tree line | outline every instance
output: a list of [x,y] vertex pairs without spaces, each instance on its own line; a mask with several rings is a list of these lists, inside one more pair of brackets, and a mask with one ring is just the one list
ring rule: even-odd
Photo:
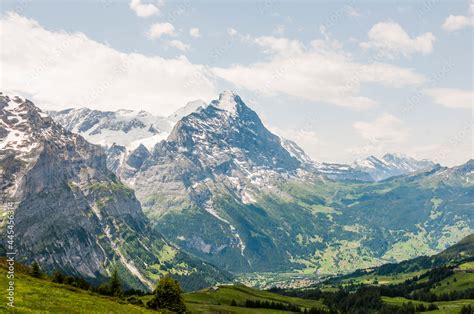
[[250,308],[255,308],[272,309],[282,311],[287,311],[295,313],[321,314],[337,314],[328,310],[315,307],[309,309],[305,307],[303,309],[298,305],[295,304],[278,302],[265,300],[245,300],[245,302],[239,303],[233,299],[230,304],[232,306],[236,306]]

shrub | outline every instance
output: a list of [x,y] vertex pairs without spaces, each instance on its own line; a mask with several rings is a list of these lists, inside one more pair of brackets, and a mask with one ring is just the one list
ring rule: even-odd
[[37,262],[35,260],[32,264],[31,276],[32,275],[34,277],[40,278],[42,274],[41,273],[40,267],[39,266]]
[[147,303],[147,307],[154,309],[167,309],[179,313],[184,313],[186,309],[184,302],[181,295],[182,290],[178,282],[169,276],[163,276],[158,283],[156,288],[154,291],[154,295],[152,299]]
[[56,283],[63,284],[64,282],[65,277],[64,276],[61,272],[56,270],[56,271],[53,272],[52,281]]

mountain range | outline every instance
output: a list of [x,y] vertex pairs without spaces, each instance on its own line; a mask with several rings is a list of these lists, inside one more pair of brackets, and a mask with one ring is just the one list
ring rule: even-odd
[[[117,267],[130,286],[151,288],[158,276],[171,271],[178,277],[182,276],[184,285],[188,288],[196,288],[229,279],[230,275],[182,252],[163,238],[160,233],[151,228],[133,191],[122,183],[106,166],[106,157],[102,148],[86,141],[82,136],[69,132],[42,112],[29,101],[16,97],[12,98],[1,95],[0,100],[0,168],[2,176],[2,191],[8,199],[19,202],[15,212],[15,247],[20,261],[30,263],[34,260],[41,264],[46,271],[61,270],[68,274],[79,275],[93,282],[99,282],[110,275],[111,269]],[[2,217],[0,228],[5,228],[6,220]],[[5,252],[5,244],[0,249]]]
[[400,154],[386,154],[380,158],[373,156],[369,156],[367,159],[357,160],[351,165],[353,168],[369,174],[374,181],[380,181],[392,177],[411,173],[422,170],[428,170],[434,166],[434,162],[427,160],[419,160]]
[[[270,132],[254,111],[232,92],[225,92],[207,105],[199,101],[192,102],[169,117],[157,117],[145,112],[103,112],[86,109],[70,109],[58,112],[43,113],[29,101],[2,96],[2,125],[0,129],[0,164],[9,183],[8,192],[23,202],[17,210],[19,231],[26,234],[23,250],[26,260],[39,259],[53,269],[77,270],[79,261],[88,259],[90,265],[81,274],[106,274],[114,263],[120,264],[137,281],[143,284],[168,270],[178,275],[210,276],[209,282],[230,279],[230,273],[267,272],[296,272],[310,274],[340,273],[438,252],[473,231],[473,160],[457,167],[447,168],[425,160],[420,161],[396,154],[387,154],[380,158],[372,156],[349,165],[334,164],[314,161],[295,143]],[[76,252],[81,240],[93,244],[88,250]],[[55,221],[44,221],[43,217],[56,217]],[[64,239],[69,232],[76,237]]]
[[[154,146],[162,140],[166,140],[176,123],[184,117],[207,106],[203,101],[198,100],[190,102],[169,116],[156,116],[144,111],[136,111],[123,109],[116,111],[106,111],[92,110],[88,108],[70,109],[59,111],[50,111],[46,113],[67,130],[81,135],[91,143],[111,148],[110,153],[113,159],[117,158],[117,153],[123,154],[129,153],[142,145],[149,151],[153,150]],[[316,171],[332,179],[366,181],[380,181],[398,175],[403,175],[433,167],[434,163],[428,160],[417,160],[405,155],[394,153],[389,153],[379,158],[372,156],[354,161],[351,165],[313,161],[295,142],[280,137],[281,146],[302,163]],[[232,94],[230,91],[222,94]],[[141,147],[139,151],[145,151]]]
[[[295,143],[272,134],[253,111],[233,92],[223,92],[219,98],[206,106],[201,103],[178,120],[167,139],[159,142],[152,148],[143,145],[131,150],[111,142],[107,151],[109,167],[130,187],[135,190],[146,214],[158,230],[184,250],[191,252],[221,267],[234,272],[299,270],[313,272],[348,271],[360,267],[413,257],[422,252],[432,253],[457,240],[472,228],[472,215],[461,205],[453,208],[461,211],[459,216],[447,203],[452,196],[444,191],[445,185],[434,178],[448,169],[425,160],[419,161],[397,154],[386,154],[380,159],[372,156],[349,165],[334,164],[314,161]],[[471,186],[459,185],[450,193],[472,196]],[[434,181],[441,186],[429,190],[426,181]],[[447,235],[438,229],[452,227],[452,235]],[[405,204],[404,198],[414,198]]]

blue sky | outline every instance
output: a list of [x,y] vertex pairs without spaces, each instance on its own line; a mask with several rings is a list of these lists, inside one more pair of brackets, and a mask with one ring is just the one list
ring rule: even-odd
[[473,157],[473,25],[474,5],[468,1],[421,1],[385,2],[367,1],[230,1],[6,1],[2,2],[1,37],[1,90],[27,96],[45,110],[84,106],[105,110],[127,108],[167,115],[194,99],[212,100],[224,89],[234,90],[256,111],[271,130],[300,144],[310,156],[319,161],[348,162],[373,154],[379,156],[386,152],[400,152],[419,158],[428,158],[447,165],[460,164]]

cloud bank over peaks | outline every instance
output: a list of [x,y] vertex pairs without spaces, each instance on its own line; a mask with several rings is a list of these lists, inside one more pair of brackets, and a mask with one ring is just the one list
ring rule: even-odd
[[384,63],[364,63],[355,61],[351,55],[343,51],[342,46],[338,41],[332,39],[322,30],[324,39],[316,39],[307,44],[297,40],[283,37],[265,36],[255,38],[241,35],[234,29],[232,36],[240,35],[241,40],[257,46],[266,57],[264,61],[247,64],[238,64],[227,67],[216,67],[211,70],[216,76],[233,83],[237,86],[254,92],[260,96],[270,96],[283,94],[328,104],[356,109],[366,109],[375,105],[377,101],[361,94],[361,88],[367,84],[379,84],[387,87],[398,88],[413,85],[420,85],[425,81],[425,77],[414,70]]
[[123,53],[89,38],[82,33],[53,32],[45,29],[35,21],[10,12],[0,20],[1,38],[10,44],[1,47],[0,56],[0,67],[2,71],[2,89],[31,97],[38,105],[52,109],[62,109],[68,107],[79,107],[90,106],[96,109],[113,110],[135,106],[158,115],[168,115],[187,102],[197,99],[211,100],[217,93],[215,79],[205,66],[191,63],[185,56],[169,59],[158,56],[147,56],[137,53]]

